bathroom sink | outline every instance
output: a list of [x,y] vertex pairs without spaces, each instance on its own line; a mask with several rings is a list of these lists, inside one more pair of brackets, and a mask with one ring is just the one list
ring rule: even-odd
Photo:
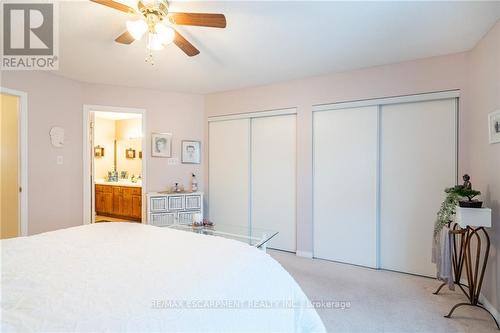
[[96,179],[95,183],[98,184],[103,185],[118,186],[137,187],[142,187],[142,181],[140,180],[134,183],[129,180],[119,180],[118,182],[108,181],[107,181],[103,179]]

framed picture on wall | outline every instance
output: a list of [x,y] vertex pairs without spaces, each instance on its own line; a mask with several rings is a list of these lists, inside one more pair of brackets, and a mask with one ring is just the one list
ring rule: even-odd
[[496,143],[500,143],[500,110],[493,112],[488,115],[489,133],[489,141],[491,144]]
[[152,146],[151,149],[153,157],[160,157],[169,158],[171,157],[172,137],[172,133],[152,133],[152,137],[151,142]]
[[94,148],[94,155],[96,158],[100,158],[104,157],[104,147],[103,147],[99,145],[95,147]]
[[125,150],[127,160],[128,159],[134,159],[136,156],[136,152],[133,148],[129,148]]
[[183,140],[182,142],[181,149],[182,155],[181,162],[185,164],[200,164],[201,162],[201,145],[200,141],[193,141]]

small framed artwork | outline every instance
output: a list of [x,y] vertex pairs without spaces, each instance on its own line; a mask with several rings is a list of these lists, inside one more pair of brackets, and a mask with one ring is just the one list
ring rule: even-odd
[[140,160],[141,158],[142,160],[142,151],[139,151],[138,155]]
[[136,151],[134,149],[130,148],[128,149],[126,149],[126,158],[129,159],[134,159],[136,156]]
[[182,141],[181,150],[182,153],[181,158],[181,162],[185,164],[200,164],[201,162],[201,145],[200,141],[192,141],[184,140]]
[[151,149],[153,157],[160,157],[169,158],[171,157],[172,135],[171,133],[152,133],[152,145]]
[[94,148],[94,155],[96,158],[100,158],[104,157],[104,147],[102,147],[99,145]]
[[500,143],[500,110],[493,112],[488,115],[489,133],[489,141],[491,144],[496,143]]

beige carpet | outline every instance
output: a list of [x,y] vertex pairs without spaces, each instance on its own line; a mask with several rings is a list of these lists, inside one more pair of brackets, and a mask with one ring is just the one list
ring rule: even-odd
[[466,298],[458,288],[453,292],[444,287],[439,295],[432,294],[439,284],[436,280],[407,274],[376,270],[322,260],[301,258],[286,252],[267,250],[293,277],[311,300],[333,300],[350,302],[350,308],[343,309],[318,309],[319,314],[329,332],[495,332],[499,332],[490,316],[480,308],[462,307],[456,310],[452,319],[444,318],[453,305],[459,302],[465,302]]

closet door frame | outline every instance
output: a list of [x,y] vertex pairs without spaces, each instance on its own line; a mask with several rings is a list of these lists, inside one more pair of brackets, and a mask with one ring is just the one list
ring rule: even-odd
[[[313,105],[312,109],[313,115],[317,112],[332,111],[336,110],[370,106],[377,106],[377,168],[376,213],[376,269],[381,269],[381,246],[380,242],[381,238],[380,232],[381,220],[381,186],[380,182],[381,176],[381,133],[383,129],[381,129],[381,117],[382,107],[386,105],[408,103],[453,99],[455,102],[455,116],[454,120],[455,136],[455,166],[454,174],[455,182],[458,183],[459,153],[459,106],[460,90],[452,90],[433,92],[418,94],[358,100],[334,103]],[[313,203],[312,217],[313,223],[313,258],[316,258],[314,254],[314,230],[315,224],[314,209],[315,177],[314,172],[315,168],[314,163],[314,145],[312,148],[312,157],[313,173],[312,175],[313,195],[312,199]],[[314,138],[314,120],[312,123],[312,132]]]
[[[232,114],[208,117],[208,138],[210,138],[210,123],[223,121],[243,119],[249,119],[249,141],[250,145],[252,140],[252,119],[259,118],[292,115],[297,115],[297,108],[295,107],[289,108],[279,109]],[[249,153],[248,169],[249,175],[249,182],[248,186],[249,190],[248,197],[248,227],[251,231],[253,215],[252,214],[252,206],[253,208],[252,199],[253,194],[252,181],[252,172],[251,174],[252,166],[252,147],[250,146]],[[207,175],[208,193],[210,190],[210,144],[208,141],[207,148],[207,162],[208,168]],[[297,182],[295,185],[296,206],[297,204]],[[208,195],[207,206],[210,207],[210,196]],[[295,207],[295,216],[297,216],[297,207]],[[297,171],[297,161],[295,161],[295,167]],[[210,214],[209,208],[207,213]],[[297,149],[297,141],[295,144]],[[297,220],[295,220],[296,225]]]

